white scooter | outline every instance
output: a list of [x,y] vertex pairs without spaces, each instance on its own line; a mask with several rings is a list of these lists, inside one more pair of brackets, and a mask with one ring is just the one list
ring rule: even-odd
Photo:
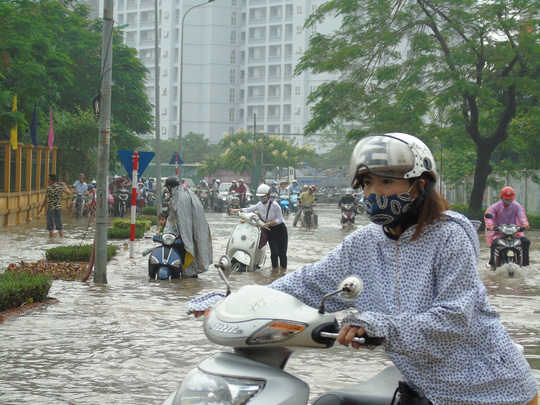
[[238,272],[253,271],[263,267],[266,257],[266,245],[260,249],[258,247],[261,235],[261,231],[265,224],[260,218],[257,213],[245,213],[240,211],[235,214],[239,217],[240,221],[233,229],[229,238],[226,250],[226,255],[230,258],[231,264],[231,271]]
[[[323,297],[319,310],[309,307],[290,295],[262,286],[245,286],[230,295],[230,287],[226,296],[205,312],[204,331],[209,340],[219,345],[234,348],[234,353],[222,352],[205,359],[194,369],[187,374],[182,384],[169,397],[163,405],[180,404],[237,404],[260,405],[274,404],[303,405],[307,404],[310,390],[308,384],[283,370],[294,349],[300,347],[323,349],[331,347],[337,337],[338,323],[334,315],[324,313],[325,301],[338,294],[345,300],[355,300],[363,289],[362,279],[352,275],[341,282],[339,289]],[[325,393],[315,401],[316,405],[328,405],[347,404],[351,405],[390,404],[402,375],[393,365],[363,383]],[[361,344],[374,345],[381,344],[383,340],[357,337],[355,341]]]

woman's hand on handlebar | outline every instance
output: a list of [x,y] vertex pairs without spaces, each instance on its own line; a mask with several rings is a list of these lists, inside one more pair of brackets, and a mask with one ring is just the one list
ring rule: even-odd
[[338,341],[340,344],[348,347],[350,345],[355,349],[359,349],[361,345],[358,343],[352,341],[354,337],[361,336],[365,335],[365,330],[360,327],[348,325],[344,325],[340,330],[338,334]]

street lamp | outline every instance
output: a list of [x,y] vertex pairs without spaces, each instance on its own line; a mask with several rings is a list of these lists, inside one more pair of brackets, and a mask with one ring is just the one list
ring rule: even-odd
[[[182,143],[183,133],[182,129],[183,121],[183,61],[184,34],[184,25],[185,19],[189,12],[194,9],[202,6],[209,3],[213,2],[215,0],[208,0],[207,2],[196,5],[189,8],[183,16],[181,24],[181,40],[180,51],[179,82],[180,86],[179,95],[179,148],[178,153],[181,158],[182,155]],[[178,172],[178,179],[182,178],[182,165],[180,165]]]

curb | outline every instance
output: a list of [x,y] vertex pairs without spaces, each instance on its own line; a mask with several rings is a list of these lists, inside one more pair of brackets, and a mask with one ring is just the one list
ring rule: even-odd
[[59,300],[54,298],[48,298],[42,302],[31,303],[17,308],[1,312],[0,313],[0,324],[4,322],[9,319],[25,315],[27,313],[32,311],[43,307],[50,304],[54,304],[59,303]]

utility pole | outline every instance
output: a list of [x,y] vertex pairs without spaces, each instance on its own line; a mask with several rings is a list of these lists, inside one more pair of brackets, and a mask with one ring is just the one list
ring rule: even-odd
[[155,57],[155,111],[156,133],[156,149],[155,147],[156,167],[155,202],[157,209],[157,216],[161,211],[162,207],[161,198],[161,170],[160,147],[160,94],[159,79],[160,75],[159,70],[159,60],[160,56],[159,41],[158,34],[159,36],[159,29],[158,25],[159,19],[158,0],[154,0],[155,22],[154,26],[155,30],[154,37],[155,35],[155,51],[154,49]]
[[106,268],[107,262],[108,190],[109,156],[110,151],[111,107],[111,99],[113,43],[113,0],[105,0],[103,12],[102,53],[100,87],[99,126],[98,156],[97,177],[97,211],[95,241],[95,268],[94,283],[100,283],[107,284]]

